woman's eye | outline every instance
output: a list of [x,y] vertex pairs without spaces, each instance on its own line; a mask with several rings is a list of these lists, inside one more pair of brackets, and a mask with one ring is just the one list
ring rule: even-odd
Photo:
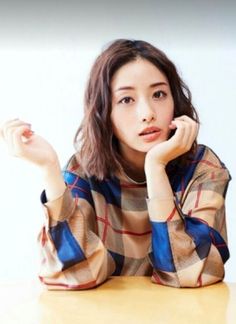
[[129,104],[131,102],[132,98],[130,97],[125,97],[118,102],[120,103]]
[[166,93],[163,91],[157,91],[154,93],[154,97],[160,99],[158,98],[166,97]]

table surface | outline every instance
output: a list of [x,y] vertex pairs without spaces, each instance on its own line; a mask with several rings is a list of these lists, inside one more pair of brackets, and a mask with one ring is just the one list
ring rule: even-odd
[[97,288],[88,290],[78,291],[46,291],[37,281],[11,284],[0,284],[0,323],[35,324],[51,324],[98,323],[106,324],[127,323],[132,324],[143,323],[161,323],[166,324],[171,323],[206,324],[223,324],[225,323],[236,324],[236,283],[220,283],[206,287],[200,288],[173,288],[152,284],[149,277],[113,277]]

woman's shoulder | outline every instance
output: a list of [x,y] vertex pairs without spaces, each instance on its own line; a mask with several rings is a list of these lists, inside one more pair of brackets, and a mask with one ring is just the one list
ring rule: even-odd
[[192,163],[197,164],[197,168],[196,169],[197,173],[200,173],[210,171],[210,172],[215,171],[221,172],[227,174],[230,178],[229,172],[226,166],[222,160],[214,150],[208,146],[203,144],[198,144],[197,148],[196,153],[192,162]]
[[69,173],[73,174],[82,178],[87,178],[85,172],[84,172],[82,167],[78,160],[77,155],[75,152],[69,159],[65,165],[63,169],[63,172]]
[[198,162],[201,162],[206,164],[210,166],[221,167],[225,168],[225,165],[220,158],[213,149],[206,145],[202,144],[198,144],[197,146],[196,153],[194,158],[196,159],[197,157]]

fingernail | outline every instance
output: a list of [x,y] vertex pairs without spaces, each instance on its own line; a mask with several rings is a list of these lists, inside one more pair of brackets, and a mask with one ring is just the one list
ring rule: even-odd
[[29,137],[33,135],[34,133],[34,131],[30,130],[28,130],[24,132],[23,135],[25,137]]

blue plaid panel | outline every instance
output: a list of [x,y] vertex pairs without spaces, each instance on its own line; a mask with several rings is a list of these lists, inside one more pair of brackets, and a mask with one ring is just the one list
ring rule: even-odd
[[199,145],[198,150],[195,156],[194,155],[194,160],[195,162],[189,165],[182,170],[181,169],[181,173],[175,174],[171,180],[170,178],[171,185],[174,192],[180,192],[187,187],[187,186],[189,182],[192,178],[199,161],[201,160],[205,152],[205,146],[203,146]]
[[55,226],[50,228],[50,233],[56,249],[57,251],[58,256],[60,260],[63,265],[63,270],[64,270],[86,259],[84,254],[80,246],[74,237],[68,225],[67,221],[63,221],[65,222],[60,222]]
[[151,253],[151,257],[154,264],[155,269],[163,271],[171,272],[175,272],[176,270],[174,264],[173,259],[169,237],[167,225],[167,222],[151,222],[152,226],[152,248],[153,252]]
[[90,189],[99,193],[103,196],[108,204],[111,204],[116,206],[121,209],[121,189],[120,182],[117,178],[113,177],[102,181],[98,181],[93,177],[92,176],[89,180],[90,185]]
[[72,186],[71,190],[73,197],[77,197],[82,198],[88,201],[91,206],[94,207],[94,204],[93,199],[91,194],[91,190],[88,182],[81,178],[77,175],[73,173],[68,171],[64,171],[63,174],[64,180],[68,186],[69,185]]
[[185,216],[185,227],[186,231],[193,239],[196,246],[196,252],[197,252],[200,259],[204,259],[208,256],[211,245],[212,244],[214,244],[218,250],[222,258],[222,261],[225,263],[229,257],[229,251],[227,246],[225,242],[219,233],[214,229],[210,227],[197,218]]

